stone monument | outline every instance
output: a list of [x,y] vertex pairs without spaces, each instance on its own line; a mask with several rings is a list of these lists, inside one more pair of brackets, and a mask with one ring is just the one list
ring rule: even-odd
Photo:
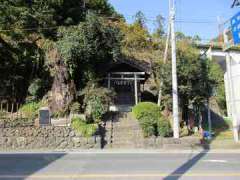
[[45,125],[49,125],[51,124],[50,117],[50,109],[47,107],[43,107],[39,109],[39,124],[40,126]]

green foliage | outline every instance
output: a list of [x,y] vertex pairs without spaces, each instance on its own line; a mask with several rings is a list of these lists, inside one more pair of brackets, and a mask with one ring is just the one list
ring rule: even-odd
[[213,88],[213,96],[215,96],[218,104],[222,111],[222,113],[226,115],[227,114],[225,90],[224,76],[224,72],[220,65],[217,62],[211,61],[209,63],[209,77],[211,80],[211,81]]
[[152,119],[154,119],[154,121],[158,121],[157,120],[160,115],[160,108],[155,104],[151,102],[144,102],[140,103],[133,107],[132,111],[134,115],[137,119],[141,119],[143,117],[147,115]]
[[[53,0],[49,1],[43,0],[19,0],[15,1],[9,0],[0,0],[0,32],[0,55],[1,59],[0,64],[0,70],[2,74],[0,78],[2,85],[0,85],[0,96],[15,99],[22,102],[24,101],[28,94],[28,88],[32,96],[37,96],[35,99],[41,98],[49,89],[51,83],[46,76],[50,76],[49,68],[55,69],[50,66],[45,66],[45,64],[52,65],[51,62],[46,63],[45,58],[49,50],[43,48],[46,41],[51,42],[48,44],[55,44],[61,37],[59,31],[64,27],[71,33],[74,25],[79,25],[79,29],[83,28],[82,33],[85,38],[81,38],[87,43],[80,46],[84,51],[89,48],[89,55],[85,55],[92,58],[90,63],[83,57],[78,64],[78,71],[83,68],[83,63],[86,67],[86,70],[75,77],[76,83],[79,85],[84,86],[85,79],[90,79],[94,78],[96,65],[100,62],[95,63],[93,59],[97,57],[104,59],[111,59],[115,51],[97,48],[97,46],[101,46],[102,44],[96,44],[96,38],[101,43],[104,39],[109,38],[111,34],[115,35],[112,29],[109,28],[103,33],[95,27],[93,26],[95,22],[90,26],[89,23],[85,23],[86,19],[87,13],[91,11],[95,12],[96,16],[107,16],[116,15],[116,13],[111,5],[105,0]],[[40,88],[40,83],[34,81],[34,79],[42,79],[40,80],[47,83]],[[106,44],[115,46],[113,42],[109,40]],[[76,57],[76,51],[71,51],[72,57]],[[72,67],[75,63],[69,63],[70,70],[72,73]],[[100,56],[104,53],[110,56]],[[73,62],[77,59],[68,60]],[[88,31],[90,35],[86,35]],[[104,33],[104,37],[100,35]],[[99,55],[95,53],[99,51]],[[45,77],[45,72],[48,72]]]
[[47,79],[41,78],[43,79],[38,78],[34,80],[33,81],[28,88],[28,92],[30,96],[32,96],[34,101],[39,100],[42,98],[49,89],[49,85],[50,83],[49,79]]
[[19,110],[22,114],[23,112],[24,117],[31,119],[35,119],[38,115],[38,110],[42,107],[44,103],[42,102],[29,102],[31,103],[24,104]]
[[152,136],[156,136],[158,134],[157,123],[161,115],[159,107],[155,104],[150,102],[142,102],[144,103],[139,103],[139,104],[133,107],[132,111],[136,119],[138,119],[141,127],[143,131],[143,135],[146,137]]
[[[57,42],[57,47],[61,55],[64,59],[72,78],[74,79],[77,85],[84,86],[88,81],[96,79],[99,75],[100,70],[99,67],[102,64],[109,62],[119,56],[120,50],[120,35],[118,29],[108,25],[104,25],[103,19],[99,18],[96,14],[90,13],[86,16],[86,21],[77,26],[70,28],[66,29],[62,29],[60,33],[64,36]],[[81,69],[81,71],[78,70]]]
[[157,125],[158,131],[158,135],[162,137],[168,137],[172,134],[172,130],[171,125],[168,119],[165,119],[162,115],[162,117],[158,119]]
[[136,24],[140,26],[142,28],[146,28],[146,22],[147,20],[143,12],[142,11],[138,11],[135,15],[135,20],[134,24]]
[[162,38],[165,33],[164,28],[164,24],[165,18],[163,16],[159,15],[156,17],[156,21],[157,25],[156,23],[156,29],[153,35],[153,37],[160,38]]
[[89,82],[82,92],[81,91],[80,95],[84,96],[84,102],[85,112],[87,116],[93,119],[93,121],[98,122],[99,122],[102,120],[102,116],[108,111],[109,107],[109,106],[112,102],[114,97],[115,97],[115,93],[113,91],[106,88],[98,87],[99,86],[92,82]]
[[100,97],[96,96],[95,96],[90,99],[92,100],[90,100],[88,105],[91,106],[92,110],[92,111],[91,115],[95,122],[100,122],[102,117],[103,117],[103,116],[107,111],[107,109],[105,108],[103,103],[102,102]]
[[64,118],[65,117],[70,113],[65,109],[58,111],[51,114],[51,117],[54,118]]
[[85,137],[89,137],[93,136],[96,132],[98,127],[97,124],[89,124],[85,122],[79,118],[73,118],[72,120],[71,127],[78,133]]
[[143,133],[145,137],[154,136],[158,136],[158,135],[162,137],[170,136],[172,132],[170,122],[162,116],[160,109],[156,104],[149,102],[142,102],[144,103],[139,103],[139,104],[133,107],[132,111],[134,115],[139,121],[141,127],[143,131]]
[[37,80],[34,80],[30,86],[29,85],[28,91],[30,95],[35,97],[37,99],[39,92],[39,91],[41,87],[41,80],[39,79],[35,79]]
[[27,94],[28,87],[30,81],[41,73],[43,75],[44,70],[42,70],[43,53],[42,50],[37,47],[36,44],[27,42],[23,43],[24,42],[14,42],[10,40],[9,42],[1,37],[0,33],[0,43],[2,47],[0,49],[0,55],[1,59],[0,64],[0,70],[2,73],[0,77],[1,84],[0,85],[0,96],[5,97],[11,97],[11,99],[17,99],[22,101]]
[[150,36],[147,30],[144,28],[138,23],[136,23],[128,25],[122,22],[119,25],[124,36],[122,43],[123,47],[123,50],[127,50],[125,51],[136,49],[134,50],[148,49],[151,44],[149,40],[150,38]]
[[88,0],[86,4],[86,6],[87,8],[92,10],[96,13],[103,15],[110,16],[116,15],[117,14],[114,9],[108,2],[108,0]]
[[[188,40],[178,41],[177,61],[178,79],[178,89],[180,100],[180,104],[183,109],[191,104],[199,106],[203,105],[206,99],[212,95],[212,90],[217,82],[210,75],[208,67],[209,60],[200,58],[199,54],[197,49],[196,49],[190,44]],[[168,96],[172,94],[171,73],[171,63],[164,64],[160,62],[156,68],[155,66],[155,71],[158,79],[163,82],[163,92],[164,96]]]
[[[51,38],[55,38],[56,34],[57,26],[64,26],[75,25],[84,20],[86,15],[87,11],[93,11],[98,14],[110,16],[115,13],[113,7],[105,0],[90,0],[86,2],[85,0],[36,0],[38,1],[28,0],[29,1],[23,0],[14,1],[6,0],[1,0],[0,13],[0,23],[1,21],[0,29],[11,29],[13,30],[6,33],[12,36],[19,37],[24,37],[24,35],[31,33],[39,33]],[[30,29],[26,31],[20,29]]]
[[81,107],[80,103],[79,102],[75,102],[71,104],[70,108],[70,112],[73,113],[80,113]]

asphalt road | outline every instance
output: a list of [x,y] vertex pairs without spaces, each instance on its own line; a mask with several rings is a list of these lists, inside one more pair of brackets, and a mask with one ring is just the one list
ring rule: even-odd
[[156,153],[120,153],[96,153],[91,153],[25,153],[24,154],[16,153],[0,154],[0,179],[10,180],[49,180],[53,179],[60,180],[113,180],[129,180],[127,179],[136,180],[176,180],[181,179],[192,180],[235,180],[240,179],[240,153],[190,153]]

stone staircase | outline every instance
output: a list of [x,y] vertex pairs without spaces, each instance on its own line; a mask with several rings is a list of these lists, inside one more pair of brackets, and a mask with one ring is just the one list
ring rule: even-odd
[[120,112],[112,116],[112,120],[107,121],[106,126],[106,130],[105,139],[107,143],[104,148],[129,148],[127,149],[136,148],[142,148],[144,143],[144,140],[141,129],[138,122],[132,115],[130,112]]
[[116,114],[108,117],[106,122],[104,126],[104,144],[101,148],[108,149],[177,149],[196,149],[201,148],[201,144],[198,137],[187,137],[179,139],[169,138],[154,137],[144,138],[143,134],[138,121],[132,116],[131,112],[119,112]]

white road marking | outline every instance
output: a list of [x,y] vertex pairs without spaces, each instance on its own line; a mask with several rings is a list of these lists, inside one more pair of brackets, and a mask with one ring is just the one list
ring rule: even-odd
[[213,160],[204,160],[204,162],[208,162],[217,163],[228,163],[228,161],[226,160],[217,160],[211,159]]

